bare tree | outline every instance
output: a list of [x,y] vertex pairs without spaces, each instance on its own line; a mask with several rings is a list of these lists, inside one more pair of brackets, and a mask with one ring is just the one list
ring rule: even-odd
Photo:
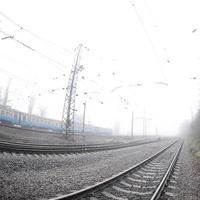
[[41,117],[45,117],[47,112],[47,107],[40,105],[39,107],[40,115]]
[[4,94],[3,105],[6,106],[8,101],[9,90],[11,82],[11,78],[8,82],[6,89]]
[[36,99],[35,95],[31,95],[30,97],[29,95],[29,100],[28,109],[28,113],[31,114],[33,113],[33,110],[35,105]]

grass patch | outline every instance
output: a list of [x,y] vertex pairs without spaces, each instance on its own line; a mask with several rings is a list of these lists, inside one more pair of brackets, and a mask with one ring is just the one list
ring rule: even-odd
[[199,137],[191,137],[190,139],[188,138],[191,150],[194,155],[200,158],[200,141]]
[[195,157],[196,156],[200,158],[200,151],[199,151],[195,153]]

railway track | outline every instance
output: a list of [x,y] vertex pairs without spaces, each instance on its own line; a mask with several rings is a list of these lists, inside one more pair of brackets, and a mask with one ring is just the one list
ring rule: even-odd
[[49,200],[71,200],[75,199],[98,200],[103,200],[107,199],[112,200],[145,199],[155,200],[158,199],[162,193],[171,174],[175,166],[182,147],[183,143],[182,141],[175,141],[160,151],[153,155],[136,165],[106,180],[76,192],[54,198]]
[[150,143],[157,142],[160,140],[158,139],[147,139],[145,140],[141,140],[133,142],[125,143],[115,143],[103,144],[73,145],[45,145],[27,144],[10,142],[4,141],[0,141],[0,152],[11,152],[29,154],[55,154],[74,153],[82,153],[87,152],[102,151],[115,149],[128,147],[141,145]]

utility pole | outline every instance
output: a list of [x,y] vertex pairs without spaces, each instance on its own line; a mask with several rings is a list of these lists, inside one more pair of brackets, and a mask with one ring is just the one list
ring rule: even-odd
[[85,129],[85,118],[86,106],[86,102],[84,102],[83,105],[84,105],[83,116],[83,126],[82,133],[84,133]]
[[192,123],[194,118],[193,115],[194,117],[193,111],[193,107],[191,105],[190,108],[191,119]]
[[143,122],[143,136],[147,136],[147,122],[148,120],[152,120],[152,118],[148,118],[146,115],[146,110],[144,107],[144,111]]
[[156,136],[158,136],[158,132],[157,125],[155,128]]
[[78,77],[78,73],[83,70],[83,68],[80,64],[81,52],[83,46],[81,43],[76,50],[76,54],[75,56],[73,65],[71,70],[66,93],[64,103],[62,117],[62,126],[63,132],[64,130],[66,134],[71,133],[75,132],[74,131],[73,126],[74,128],[74,119],[75,101],[76,93]]
[[133,133],[134,119],[134,114],[132,110],[132,114],[131,125],[131,135],[133,138]]
[[146,110],[144,109],[143,123],[143,136],[146,136]]

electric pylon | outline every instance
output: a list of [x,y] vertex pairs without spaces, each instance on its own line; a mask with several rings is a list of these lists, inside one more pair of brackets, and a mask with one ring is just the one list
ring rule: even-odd
[[66,92],[63,109],[62,118],[62,126],[63,132],[64,130],[66,134],[71,133],[73,133],[74,129],[74,118],[75,104],[76,90],[77,88],[78,74],[83,68],[80,64],[81,53],[83,45],[81,43],[76,50],[76,52],[74,60],[70,74],[67,87]]

